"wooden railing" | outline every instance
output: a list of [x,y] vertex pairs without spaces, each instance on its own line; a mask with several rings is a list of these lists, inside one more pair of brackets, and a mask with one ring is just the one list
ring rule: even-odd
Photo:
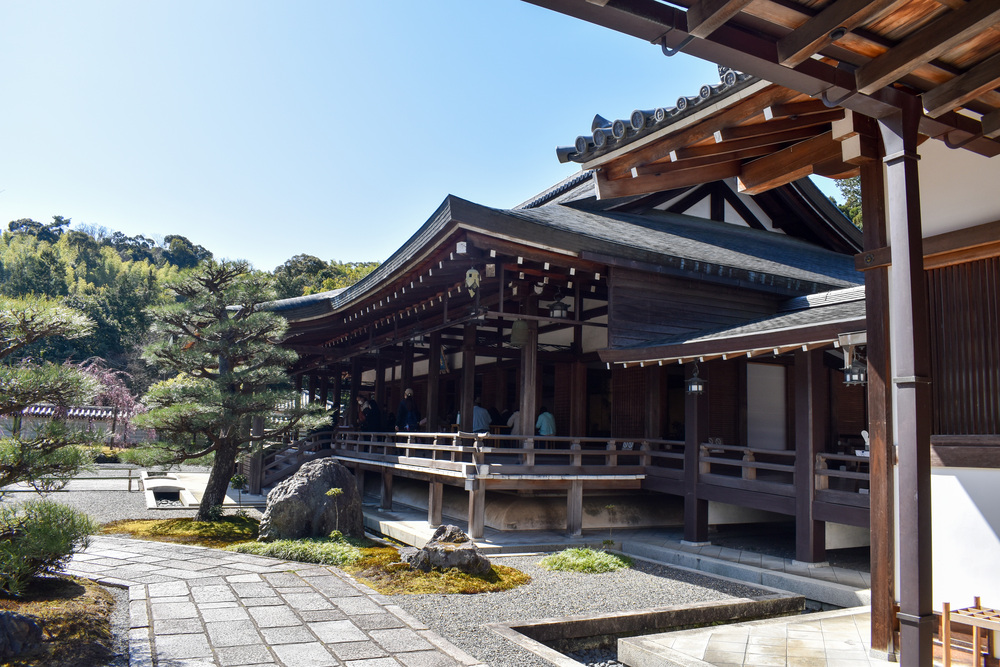
[[[624,476],[683,480],[685,476],[685,442],[672,440],[597,437],[521,436],[466,432],[416,433],[367,432],[340,430],[315,433],[263,459],[263,483],[266,487],[305,461],[320,455],[332,454],[361,463],[401,469],[424,475],[464,478],[496,479],[537,478],[545,476],[603,477]],[[755,448],[706,442],[699,446],[698,464],[701,481],[711,484],[784,495],[795,495],[795,451]],[[857,506],[868,500],[847,498],[866,493],[868,484],[867,457],[828,453],[817,454],[815,464],[816,488],[829,500]]]

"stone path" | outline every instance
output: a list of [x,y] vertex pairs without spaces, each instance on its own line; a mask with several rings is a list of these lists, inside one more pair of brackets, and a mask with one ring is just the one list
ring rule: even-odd
[[128,589],[130,609],[129,647],[132,667],[282,666],[287,667],[423,667],[480,665],[479,661],[453,645],[388,600],[335,569],[211,549],[98,535],[85,552],[76,554],[66,572]]

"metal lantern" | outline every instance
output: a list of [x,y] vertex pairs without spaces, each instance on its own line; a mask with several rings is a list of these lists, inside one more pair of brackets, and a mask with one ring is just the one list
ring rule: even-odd
[[510,340],[510,344],[515,347],[523,347],[529,343],[529,332],[527,320],[515,320],[512,325]]
[[556,294],[556,300],[549,305],[549,313],[550,317],[563,319],[568,317],[569,305],[562,301],[561,295],[558,291]]
[[705,393],[708,384],[707,380],[700,378],[697,364],[696,364],[691,378],[687,380],[687,393],[693,395],[699,396]]
[[847,385],[858,385],[867,383],[867,368],[865,364],[856,362],[844,369],[844,383]]

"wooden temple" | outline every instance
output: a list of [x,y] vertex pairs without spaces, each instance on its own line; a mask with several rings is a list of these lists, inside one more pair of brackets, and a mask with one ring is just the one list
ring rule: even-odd
[[[759,193],[810,174],[838,177],[860,173],[864,212],[864,249],[856,263],[865,276],[866,334],[845,338],[867,361],[867,418],[870,441],[870,517],[872,541],[872,646],[875,653],[898,654],[905,665],[931,665],[934,612],[944,601],[968,603],[974,595],[1000,592],[1000,517],[997,513],[1000,476],[1000,202],[997,155],[1000,151],[1000,4],[991,0],[704,0],[528,0],[535,4],[642,39],[667,56],[681,51],[761,78],[775,95],[800,94],[768,103],[805,105],[788,128],[749,104],[737,103],[718,115],[708,109],[703,125],[661,133],[644,128],[603,143],[583,141],[562,156],[595,171],[602,196],[639,196],[690,176],[720,174],[737,180],[740,193]],[[806,133],[801,119],[809,114],[823,120]],[[608,357],[625,362],[643,357],[609,350]],[[668,344],[650,356],[670,357],[676,350]],[[900,646],[894,645],[893,624],[900,625]],[[734,142],[757,138],[754,147]]]

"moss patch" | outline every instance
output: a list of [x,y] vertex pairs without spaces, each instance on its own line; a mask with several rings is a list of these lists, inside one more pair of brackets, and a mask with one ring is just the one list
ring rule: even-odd
[[184,518],[160,520],[127,520],[112,522],[103,526],[102,532],[108,534],[127,534],[138,538],[158,541],[173,542],[219,548],[240,542],[255,540],[258,534],[259,522],[253,519],[237,516],[226,516],[218,521],[208,522],[197,522],[192,519]]
[[0,610],[11,611],[32,617],[43,628],[43,644],[38,650],[3,664],[13,667],[70,667],[99,664],[107,661],[111,656],[112,636],[110,618],[114,605],[114,599],[109,593],[94,582],[73,577],[39,577],[34,580],[21,598],[0,597]]
[[632,563],[631,559],[604,551],[599,551],[587,548],[570,548],[545,557],[539,562],[540,566],[548,570],[587,573],[603,573],[631,567]]

